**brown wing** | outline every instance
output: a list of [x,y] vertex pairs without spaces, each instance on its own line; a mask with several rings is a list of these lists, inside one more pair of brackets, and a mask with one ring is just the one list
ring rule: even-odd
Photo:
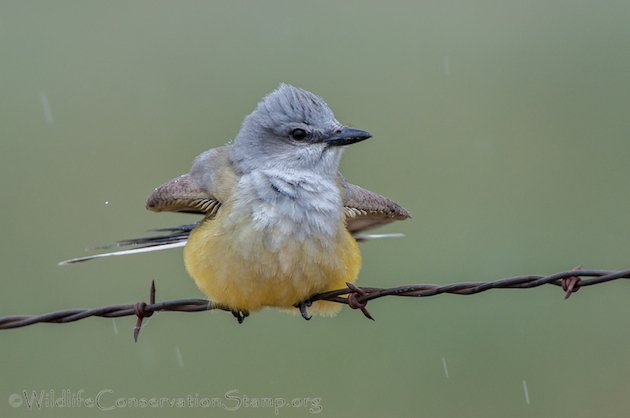
[[158,212],[163,211],[182,212],[203,214],[210,216],[215,215],[221,205],[218,199],[211,195],[200,187],[194,179],[188,174],[184,174],[169,181],[156,188],[148,198],[146,204],[147,209]]
[[411,214],[405,209],[390,199],[381,195],[367,190],[343,180],[344,193],[344,211],[348,230],[353,234],[384,225],[397,220],[402,220],[410,218]]
[[237,180],[228,158],[229,146],[223,146],[206,151],[195,158],[190,172],[173,179],[156,188],[146,201],[146,208],[153,211],[165,211],[182,212],[203,214],[207,217],[213,217],[217,212],[226,198],[230,196]]

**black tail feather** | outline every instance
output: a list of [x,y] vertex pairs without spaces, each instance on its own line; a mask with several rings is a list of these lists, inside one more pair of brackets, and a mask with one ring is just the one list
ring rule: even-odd
[[129,239],[120,240],[112,244],[101,246],[94,248],[99,250],[123,247],[148,247],[169,244],[183,241],[187,239],[191,231],[197,226],[196,222],[195,224],[188,224],[175,227],[169,227],[149,230],[151,231],[160,232],[173,232],[169,234],[151,236]]

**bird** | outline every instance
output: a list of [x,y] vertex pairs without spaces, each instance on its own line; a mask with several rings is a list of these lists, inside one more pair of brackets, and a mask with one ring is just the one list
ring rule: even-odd
[[[204,152],[194,159],[191,170],[155,188],[146,201],[146,209],[157,212],[181,212],[201,215],[202,219],[196,223],[157,230],[165,234],[116,242],[115,247],[131,246],[131,249],[66,260],[59,264],[71,264],[105,256],[130,254],[183,246],[185,268],[200,290],[214,302],[228,308],[240,322],[250,313],[269,307],[295,311],[297,306],[305,319],[310,319],[304,304],[314,294],[339,289],[357,280],[361,264],[361,256],[358,242],[377,235],[364,234],[367,230],[411,217],[410,212],[388,198],[348,182],[338,170],[342,153],[348,146],[372,138],[369,132],[346,126],[337,121],[331,109],[322,98],[308,91],[283,83],[261,100],[252,113],[245,117],[236,137],[227,144]],[[319,300],[308,305],[311,313],[331,316],[337,313],[341,304]]]

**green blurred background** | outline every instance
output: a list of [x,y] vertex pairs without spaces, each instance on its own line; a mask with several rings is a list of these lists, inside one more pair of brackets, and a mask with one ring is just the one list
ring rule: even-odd
[[[283,81],[324,96],[340,121],[370,131],[375,139],[348,148],[341,168],[349,180],[394,198],[415,214],[412,220],[387,226],[382,232],[405,232],[406,238],[363,243],[364,265],[359,283],[372,286],[488,280],[519,274],[548,274],[583,264],[585,268],[630,269],[630,4],[626,1],[293,2],[193,1],[4,1],[0,3],[0,183],[2,192],[0,316],[146,300],[150,280],[156,279],[159,300],[202,296],[184,270],[180,250],[59,267],[58,260],[86,254],[83,248],[144,234],[147,229],[193,222],[194,216],[145,212],[144,199],[159,183],[187,171],[194,155],[230,140],[259,100]],[[28,409],[22,391],[82,392],[83,399],[103,392],[102,405],[109,408],[117,398],[225,398],[322,398],[319,407],[280,408],[279,416],[321,416],[542,417],[622,417],[630,414],[630,284],[619,282],[582,290],[567,302],[558,288],[493,292],[467,297],[447,295],[424,299],[383,299],[369,303],[376,323],[347,308],[335,317],[310,320],[268,309],[239,324],[227,313],[157,314],[148,320],[137,345],[131,338],[134,319],[89,319],[68,325],[41,325],[1,332],[0,416],[275,416],[274,408],[119,408],[106,412],[84,407]]]

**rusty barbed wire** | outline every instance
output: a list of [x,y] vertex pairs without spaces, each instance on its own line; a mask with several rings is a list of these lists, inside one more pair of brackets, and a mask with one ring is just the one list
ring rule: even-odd
[[[366,306],[369,301],[387,296],[420,297],[434,296],[446,293],[460,295],[473,295],[493,289],[527,289],[549,284],[561,287],[565,293],[565,299],[582,288],[621,279],[630,279],[630,270],[615,271],[593,270],[582,270],[580,265],[573,269],[546,276],[534,275],[526,275],[510,277],[488,282],[465,282],[442,285],[430,284],[417,284],[388,288],[360,287],[348,282],[346,288],[314,295],[307,300],[295,305],[305,319],[310,319],[307,310],[310,305],[317,301],[329,301],[348,305],[351,309],[359,309],[368,318],[373,320],[372,316],[367,310]],[[137,342],[143,319],[151,316],[156,312],[198,312],[212,310],[224,310],[232,313],[240,324],[249,313],[241,311],[235,312],[228,307],[205,299],[183,299],[160,302],[155,302],[155,285],[152,280],[149,297],[149,303],[141,302],[130,304],[113,305],[88,309],[70,309],[38,315],[28,315],[0,317],[0,330],[18,328],[40,323],[68,323],[94,316],[98,317],[113,318],[136,315],[137,319],[134,329],[134,338]]]

